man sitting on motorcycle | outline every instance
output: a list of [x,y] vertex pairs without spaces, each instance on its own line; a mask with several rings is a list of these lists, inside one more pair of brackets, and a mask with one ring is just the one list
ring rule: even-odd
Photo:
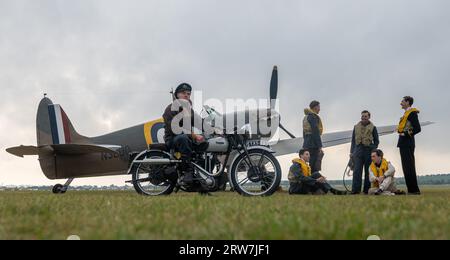
[[163,115],[165,126],[165,133],[164,140],[169,149],[173,149],[181,155],[183,175],[184,175],[183,180],[184,184],[191,184],[193,181],[194,168],[191,161],[193,150],[194,142],[201,143],[205,141],[204,136],[193,133],[193,126],[201,125],[201,118],[193,111],[191,97],[192,87],[186,83],[181,83],[176,89],[174,93],[174,102],[167,107]]

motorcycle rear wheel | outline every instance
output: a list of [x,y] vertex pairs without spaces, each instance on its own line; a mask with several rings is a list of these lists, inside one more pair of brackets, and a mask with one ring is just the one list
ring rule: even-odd
[[[166,168],[171,166],[165,165],[152,165],[144,163],[134,163],[131,169],[132,181],[134,188],[138,194],[146,196],[155,196],[170,195],[174,190],[176,181],[170,180],[165,176],[165,172]],[[164,152],[154,151],[150,151],[136,160],[151,159],[167,159],[171,157]]]

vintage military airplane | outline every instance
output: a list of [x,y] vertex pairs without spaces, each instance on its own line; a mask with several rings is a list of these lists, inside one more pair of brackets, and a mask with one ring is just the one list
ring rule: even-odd
[[[146,150],[152,144],[164,143],[164,123],[162,119],[158,119],[136,126],[97,137],[87,137],[79,134],[60,105],[54,103],[48,98],[44,96],[38,107],[36,123],[37,133],[37,146],[20,146],[6,149],[7,152],[20,157],[33,155],[37,155],[42,171],[48,179],[68,179],[64,185],[58,184],[53,187],[53,193],[64,193],[75,178],[120,175],[127,174],[131,155]],[[276,156],[280,156],[297,152],[303,143],[303,137],[296,137],[287,130],[283,125],[279,124],[280,129],[286,132],[291,138],[265,144],[273,150]],[[248,113],[264,114],[265,116],[256,120],[267,120],[269,115],[272,120],[279,119],[279,115],[275,110],[275,102],[278,90],[278,69],[274,67],[271,80],[270,89],[271,108],[267,111],[247,111],[235,112],[231,118],[237,117],[236,113],[244,113],[248,119]],[[324,148],[343,144],[351,142],[352,130],[340,132],[323,134],[323,142]],[[385,135],[396,133],[396,125],[378,127],[379,135]],[[227,118],[217,113],[213,109],[207,108],[210,112],[215,113],[217,117]],[[432,122],[426,122],[421,125],[428,125]],[[223,128],[227,128],[223,119]],[[242,122],[243,125],[249,122]]]

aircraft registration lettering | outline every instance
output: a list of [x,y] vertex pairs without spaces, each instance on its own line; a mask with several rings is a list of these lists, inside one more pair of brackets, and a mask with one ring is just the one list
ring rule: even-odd
[[129,155],[131,152],[130,146],[126,145],[117,150],[118,153],[115,154],[111,153],[101,153],[101,160],[103,161],[115,159],[119,158],[124,161],[128,161],[129,157]]

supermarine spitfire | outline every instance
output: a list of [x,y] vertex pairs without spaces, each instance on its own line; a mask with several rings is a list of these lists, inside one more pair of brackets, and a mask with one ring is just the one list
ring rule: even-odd
[[[44,97],[38,106],[36,122],[37,138],[37,146],[22,146],[8,148],[7,152],[20,157],[27,156],[37,156],[42,170],[46,177],[51,180],[60,179],[68,180],[64,185],[58,184],[53,188],[53,193],[65,193],[73,180],[77,178],[117,175],[124,175],[129,173],[130,163],[136,154],[146,150],[152,145],[164,143],[164,123],[161,117],[133,127],[96,137],[87,137],[78,133],[63,108],[58,104],[54,104],[48,97]],[[215,127],[227,130],[227,125],[225,118],[231,118],[242,117],[246,119],[241,123],[235,123],[233,127],[239,129],[252,123],[247,120],[253,112],[256,116],[256,124],[267,124],[268,120],[277,124],[273,126],[286,132],[291,138],[280,140],[272,140],[268,143],[260,141],[264,138],[272,139],[258,134],[247,146],[259,146],[272,150],[275,156],[280,156],[297,152],[303,143],[303,138],[295,136],[280,124],[280,115],[275,109],[275,103],[277,99],[278,85],[278,69],[274,66],[270,86],[270,93],[271,107],[267,109],[238,111],[231,114],[221,115],[211,108],[205,107],[208,114],[207,120],[211,120]],[[352,130],[340,132],[327,133],[322,136],[324,148],[343,144],[351,142]],[[379,135],[395,134],[397,125],[378,127]],[[430,122],[426,122],[421,124],[429,126]],[[237,153],[230,156],[237,156]],[[232,162],[233,158],[228,161]]]

